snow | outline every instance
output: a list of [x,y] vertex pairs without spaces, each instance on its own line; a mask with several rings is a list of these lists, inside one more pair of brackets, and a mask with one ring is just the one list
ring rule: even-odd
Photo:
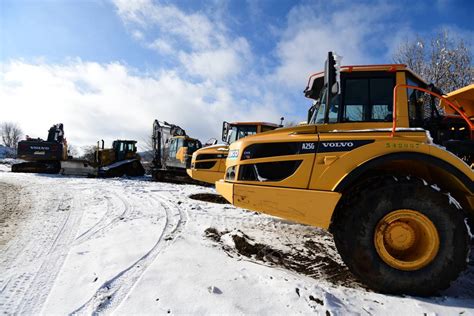
[[[391,132],[393,128],[375,128],[373,129],[365,129],[345,130],[332,130],[328,132],[339,133],[343,133],[364,132]],[[424,132],[425,130],[426,129],[411,127],[413,128],[405,127],[398,127],[397,129],[396,127],[396,132]]]
[[[152,182],[146,177],[135,179],[90,179],[54,175],[16,174],[9,172],[10,166],[0,164],[0,211],[12,213],[8,218],[0,217],[0,312],[10,314],[85,314],[100,313],[121,315],[138,314],[310,314],[381,314],[385,315],[414,314],[465,315],[474,313],[474,268],[471,263],[466,273],[439,297],[424,298],[383,295],[366,290],[348,273],[337,253],[330,235],[319,229],[244,210],[227,204],[216,204],[190,199],[189,195],[197,193],[215,193],[214,189],[190,185],[180,185]],[[279,262],[281,253],[293,255],[296,264],[308,265],[308,271],[298,272]],[[239,251],[239,244],[242,240],[259,251],[247,255]],[[327,262],[334,264],[335,269],[331,269]]]

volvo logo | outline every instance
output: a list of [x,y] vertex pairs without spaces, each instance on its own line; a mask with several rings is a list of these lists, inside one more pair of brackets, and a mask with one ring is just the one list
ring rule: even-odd
[[337,147],[344,148],[350,148],[354,147],[354,143],[349,141],[350,142],[333,142],[327,143],[323,142],[322,145],[326,148],[330,147],[331,148],[339,148]]
[[51,149],[49,147],[41,146],[31,146],[29,147],[33,150],[47,150]]

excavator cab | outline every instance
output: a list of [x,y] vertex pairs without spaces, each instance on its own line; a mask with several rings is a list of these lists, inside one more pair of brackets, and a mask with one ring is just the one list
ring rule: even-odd
[[194,183],[186,174],[186,168],[190,166],[191,156],[194,152],[202,147],[202,143],[197,139],[189,137],[186,133],[184,129],[176,125],[161,121],[155,120],[153,126],[153,153],[154,157],[152,163],[152,176],[154,180],[161,181],[165,181],[181,183]]

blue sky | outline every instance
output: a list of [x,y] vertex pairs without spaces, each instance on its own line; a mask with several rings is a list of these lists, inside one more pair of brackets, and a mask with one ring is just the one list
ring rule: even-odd
[[18,122],[27,134],[42,136],[50,125],[57,121],[63,121],[69,141],[79,145],[93,143],[96,138],[112,139],[122,137],[145,139],[155,118],[179,124],[194,136],[202,138],[219,137],[221,120],[254,120],[277,121],[281,115],[292,121],[303,121],[309,103],[302,94],[308,74],[321,69],[328,50],[334,50],[344,57],[342,63],[387,63],[400,42],[419,34],[427,38],[443,28],[471,43],[474,38],[474,1],[441,0],[437,1],[285,1],[281,0],[237,1],[215,0],[211,1],[105,0],[74,0],[14,1],[0,0],[0,119]]

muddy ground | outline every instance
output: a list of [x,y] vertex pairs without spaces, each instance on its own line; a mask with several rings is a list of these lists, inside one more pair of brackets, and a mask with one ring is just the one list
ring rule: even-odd
[[[219,231],[212,227],[205,230],[204,235],[208,238],[219,244],[228,255],[232,257],[236,257],[245,258],[254,262],[285,269],[309,276],[315,279],[323,279],[335,285],[340,285],[353,288],[365,288],[362,284],[355,279],[339,256],[333,256],[336,251],[331,235],[327,232],[320,230],[320,238],[316,239],[309,235],[304,236],[302,241],[294,243],[288,243],[285,245],[288,250],[277,249],[269,245],[257,242],[254,237],[252,237],[239,230],[235,231]],[[230,247],[225,241],[225,237],[230,237],[235,245]]]

